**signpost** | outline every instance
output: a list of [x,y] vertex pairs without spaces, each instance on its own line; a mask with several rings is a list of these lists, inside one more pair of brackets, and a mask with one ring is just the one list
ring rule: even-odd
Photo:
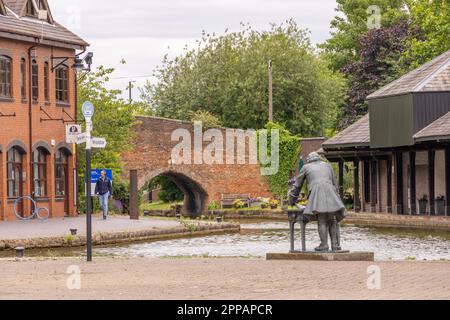
[[[68,142],[70,138],[71,143],[81,144],[86,143],[86,215],[87,231],[86,229],[87,239],[87,260],[88,262],[92,261],[92,187],[96,188],[92,184],[91,156],[91,148],[105,148],[107,143],[104,138],[91,138],[91,132],[93,128],[92,124],[92,120],[95,110],[94,106],[91,102],[87,101],[82,106],[82,113],[86,122],[86,133],[81,133],[81,126],[75,125],[67,126],[66,131],[66,138]],[[112,181],[112,174],[111,170],[107,170],[107,175],[109,173],[110,180]],[[93,172],[96,174],[97,170]],[[98,177],[94,180],[97,181]]]
[[[92,122],[92,118],[94,114],[94,105],[88,101],[83,104],[82,108],[82,112],[84,117],[86,121],[86,135],[85,133],[86,141],[86,179],[88,182],[91,181],[91,140]],[[92,261],[92,207],[91,184],[87,183],[86,201],[87,205],[86,211],[87,227],[87,261],[90,262]]]

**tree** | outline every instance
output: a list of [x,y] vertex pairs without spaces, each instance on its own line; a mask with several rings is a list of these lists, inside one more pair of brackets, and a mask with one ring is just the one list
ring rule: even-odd
[[[361,49],[359,39],[369,31],[368,20],[373,15],[380,14],[380,26],[387,27],[394,25],[407,17],[407,12],[405,9],[405,0],[337,0],[338,6],[336,10],[338,13],[331,22],[331,38],[321,45],[324,50],[324,55],[330,62],[330,67],[336,71],[341,70],[348,65],[359,60],[358,52]],[[372,11],[375,5],[379,10]]]
[[164,202],[178,202],[184,200],[184,194],[175,183],[165,176],[157,176],[149,182],[147,186],[147,190],[151,192],[151,191],[159,187],[159,199]]
[[409,40],[410,49],[405,55],[412,63],[411,68],[416,68],[446,51],[450,50],[450,2],[447,0],[407,0],[410,13],[410,18],[412,25],[418,28],[419,32],[413,35]]
[[347,96],[347,102],[342,111],[342,119],[339,127],[344,128],[351,124],[361,116],[367,113],[367,108],[366,97],[370,94],[386,84],[390,83],[404,73],[406,61],[403,60],[403,55],[407,50],[407,42],[405,41],[409,36],[409,25],[407,21],[402,21],[390,27],[382,27],[378,29],[373,29],[359,39],[359,59],[343,68],[343,72],[349,80],[350,84]]
[[202,123],[203,128],[207,129],[210,128],[216,128],[221,126],[220,120],[215,116],[210,113],[211,112],[200,110],[194,111],[196,112],[191,111],[189,115],[189,120],[193,122],[197,121]]
[[219,36],[203,33],[202,39],[198,41],[198,48],[190,50],[172,60],[164,58],[162,67],[158,68],[155,73],[159,81],[155,85],[148,83],[142,91],[142,97],[158,116],[182,119],[189,119],[190,114],[199,110],[207,111],[219,119],[224,126],[235,128],[263,128],[268,119],[268,61],[273,60],[274,106],[274,119],[292,132],[306,136],[322,135],[325,129],[332,125],[338,110],[343,101],[345,86],[342,76],[329,70],[324,62],[318,58],[311,44],[306,31],[299,28],[294,21],[290,20],[281,25],[273,25],[269,31],[255,31],[248,25],[240,32],[229,33]]
[[[114,69],[99,66],[96,71],[84,74],[79,78],[78,85],[78,119],[83,119],[81,112],[81,105],[86,101],[91,101],[95,107],[95,114],[93,118],[93,130],[92,135],[98,137],[104,137],[107,141],[107,145],[105,149],[100,149],[92,151],[92,168],[105,168],[112,169],[116,182],[120,177],[123,172],[123,166],[120,160],[120,155],[130,144],[128,143],[131,137],[130,129],[135,120],[134,113],[137,107],[135,104],[130,104],[119,97],[122,91],[106,89],[106,86]],[[79,186],[80,190],[84,190],[85,162],[84,148],[79,147],[78,150],[78,173],[80,185]]]

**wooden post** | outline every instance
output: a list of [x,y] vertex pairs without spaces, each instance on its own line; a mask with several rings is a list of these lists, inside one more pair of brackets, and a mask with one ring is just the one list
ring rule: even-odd
[[393,212],[392,207],[392,157],[389,157],[387,161],[387,211],[388,213],[392,213]]
[[339,167],[338,181],[339,189],[339,194],[342,200],[344,196],[344,162],[341,158],[338,163]]
[[409,155],[410,161],[410,177],[409,175],[410,181],[410,207],[411,209],[410,214],[414,216],[417,212],[416,197],[416,152],[414,151],[410,151]]
[[403,208],[403,153],[398,151],[395,155],[396,164],[395,169],[396,177],[395,181],[396,187],[396,213],[398,214],[402,214],[404,213]]
[[371,182],[370,187],[371,193],[370,191],[371,197],[371,212],[376,213],[377,211],[377,162],[375,159],[371,159],[370,164],[371,170]]
[[360,188],[359,181],[359,162],[358,160],[354,160],[354,211],[356,212],[360,212],[361,210],[360,195],[359,188]]
[[363,189],[362,187],[363,192],[362,203],[362,209],[365,213],[368,211],[367,204],[370,203],[370,196],[371,198],[370,191],[370,165],[369,161],[363,159],[362,164],[362,179],[363,185],[362,183]]
[[446,192],[445,196],[446,204],[446,215],[450,217],[450,146],[445,147],[445,188]]
[[273,85],[272,68],[272,60],[269,60],[269,122],[273,122]]
[[133,220],[139,220],[138,199],[138,185],[137,170],[130,170],[130,205],[129,209],[130,219]]
[[382,192],[381,177],[382,173],[381,168],[381,161],[383,160],[378,160],[377,163],[377,172],[378,190],[378,194],[377,198],[378,204],[378,209],[380,213],[383,212],[382,201]]
[[429,193],[429,215],[435,215],[435,150],[431,149],[428,152],[428,171]]

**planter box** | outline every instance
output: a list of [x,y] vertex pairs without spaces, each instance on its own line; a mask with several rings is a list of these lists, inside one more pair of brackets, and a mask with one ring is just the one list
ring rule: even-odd
[[445,216],[445,200],[436,200],[436,215]]
[[418,201],[419,203],[419,214],[424,215],[426,215],[427,211],[427,207],[428,201],[426,200],[420,200]]

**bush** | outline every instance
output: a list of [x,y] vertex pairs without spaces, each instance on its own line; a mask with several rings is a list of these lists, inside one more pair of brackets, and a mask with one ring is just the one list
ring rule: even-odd
[[208,210],[210,211],[214,210],[218,210],[219,209],[219,205],[216,202],[212,202],[208,204]]

